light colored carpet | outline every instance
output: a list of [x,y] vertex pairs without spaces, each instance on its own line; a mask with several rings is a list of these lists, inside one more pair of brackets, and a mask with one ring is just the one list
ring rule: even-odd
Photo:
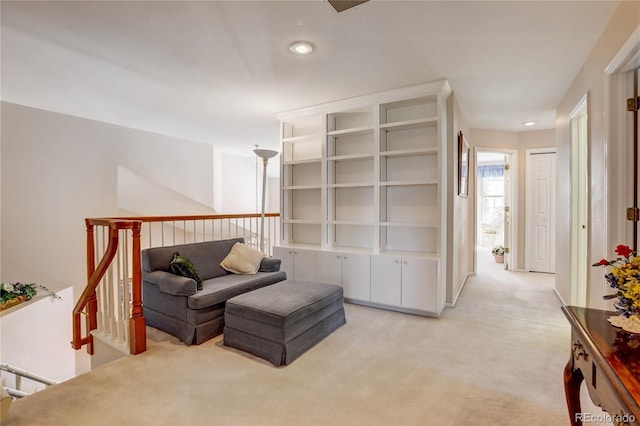
[[223,346],[221,336],[198,346],[187,347],[166,334],[150,329],[148,351],[107,365],[14,403],[3,425],[459,425],[569,425],[562,384],[562,371],[569,357],[570,331],[553,290],[553,275],[504,272],[488,264],[468,281],[457,306],[446,310],[440,320],[346,304],[347,323],[288,366],[277,368],[260,359]]

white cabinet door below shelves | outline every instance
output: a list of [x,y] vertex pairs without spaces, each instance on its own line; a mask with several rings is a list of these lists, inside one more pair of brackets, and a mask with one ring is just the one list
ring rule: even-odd
[[398,306],[401,305],[401,260],[399,257],[385,256],[372,256],[371,265],[371,301],[374,302]]
[[274,257],[282,259],[281,270],[284,270],[287,274],[287,279],[312,280],[316,280],[316,252],[312,250],[297,249],[284,247],[274,247]]
[[342,285],[341,260],[341,254],[333,252],[325,252],[321,251],[317,253],[317,281],[338,285]]
[[321,251],[317,253],[317,280],[343,286],[344,297],[356,300],[370,301],[370,256],[361,254],[330,252],[325,252]]
[[370,282],[370,255],[348,253],[342,255],[342,284],[344,291],[344,297],[349,298],[366,301],[370,300],[371,291]]
[[316,252],[311,250],[294,250],[294,278],[302,280],[316,280]]
[[440,312],[439,299],[443,296],[438,293],[438,264],[436,260],[419,258],[405,258],[402,262],[402,306],[408,308],[422,310],[430,312]]
[[293,250],[283,247],[273,246],[273,257],[281,260],[280,271],[286,272],[288,280],[289,279],[293,278]]
[[371,302],[430,312],[439,312],[439,307],[438,278],[437,261],[431,259],[406,257],[386,256],[371,256]]

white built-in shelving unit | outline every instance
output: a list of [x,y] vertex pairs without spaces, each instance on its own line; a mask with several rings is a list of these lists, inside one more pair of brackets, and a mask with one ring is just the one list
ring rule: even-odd
[[281,122],[281,242],[274,250],[274,256],[281,258],[288,277],[329,282],[343,285],[346,301],[372,306],[438,317],[444,308],[445,286],[446,223],[447,219],[446,198],[446,102],[451,90],[445,80],[348,99],[277,115]]

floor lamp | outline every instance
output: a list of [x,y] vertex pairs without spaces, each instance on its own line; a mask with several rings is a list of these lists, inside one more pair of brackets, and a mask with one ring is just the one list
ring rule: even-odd
[[277,155],[278,153],[277,151],[264,149],[254,149],[254,153],[263,160],[263,169],[262,192],[262,199],[261,220],[260,243],[260,251],[265,254],[264,247],[264,233],[265,211],[266,180],[267,166],[269,159]]

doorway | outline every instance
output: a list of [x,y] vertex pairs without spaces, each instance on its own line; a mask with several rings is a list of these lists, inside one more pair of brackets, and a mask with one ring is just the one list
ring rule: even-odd
[[511,232],[513,212],[511,176],[513,172],[512,152],[477,148],[476,153],[476,259],[476,269],[482,269],[482,262],[492,262],[499,263],[501,268],[507,270],[513,270],[512,260],[513,256]]

